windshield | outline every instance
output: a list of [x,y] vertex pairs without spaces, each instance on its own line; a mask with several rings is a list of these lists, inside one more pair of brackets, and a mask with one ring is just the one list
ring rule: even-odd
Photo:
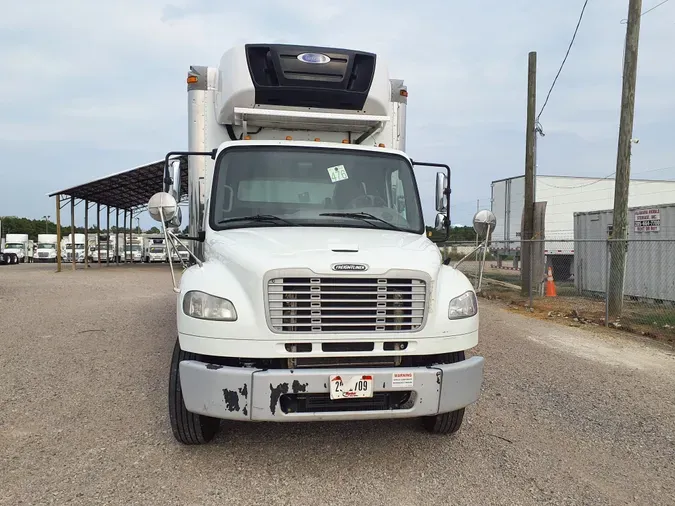
[[53,243],[38,243],[38,249],[56,249],[56,245]]
[[164,248],[160,247],[150,247],[149,251],[152,253],[162,253],[164,252]]
[[[231,148],[220,155],[214,176],[213,191],[210,212],[210,226],[215,230],[246,227],[279,226],[330,226],[391,229],[396,228],[409,232],[422,233],[424,226],[418,193],[411,165],[406,159],[396,155],[366,151],[358,152],[343,149],[267,146]],[[375,219],[356,219],[346,216],[321,216],[322,213],[367,213]],[[270,215],[283,218],[284,222],[267,219],[239,220],[233,219],[256,215]]]
[[20,243],[6,243],[5,246],[6,249],[22,249],[24,248],[24,244]]
[[134,246],[125,248],[128,251],[133,251],[138,252],[136,251],[141,251],[141,246],[135,245]]

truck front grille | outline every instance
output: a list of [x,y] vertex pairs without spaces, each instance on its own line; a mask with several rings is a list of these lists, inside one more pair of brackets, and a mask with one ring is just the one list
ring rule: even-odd
[[414,331],[422,327],[426,309],[426,282],[420,279],[398,278],[319,277],[285,277],[268,280],[267,299],[271,329],[278,332],[328,332],[332,333]]

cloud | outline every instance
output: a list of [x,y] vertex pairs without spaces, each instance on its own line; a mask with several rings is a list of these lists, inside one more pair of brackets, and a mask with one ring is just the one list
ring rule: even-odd
[[[453,222],[470,223],[477,198],[482,207],[489,207],[490,181],[523,173],[528,50],[538,51],[538,103],[540,107],[569,42],[582,2],[481,1],[464,3],[433,1],[418,4],[401,1],[290,2],[279,0],[250,0],[242,4],[215,0],[118,0],[110,2],[32,0],[7,4],[0,19],[0,61],[6,78],[0,81],[0,142],[4,163],[0,173],[4,191],[0,214],[41,216],[53,206],[44,193],[161,158],[167,150],[186,147],[186,111],[185,74],[190,64],[215,66],[226,48],[247,42],[280,42],[355,48],[372,51],[388,63],[391,76],[405,79],[410,93],[408,113],[408,150],[414,158],[448,163],[453,169]],[[623,2],[597,0],[589,4],[575,44],[541,120],[547,136],[538,140],[539,173],[606,176],[615,166],[625,25],[626,7]],[[667,64],[675,39],[672,22],[675,4],[666,4],[642,18],[635,124],[635,134],[641,141],[634,151],[633,164],[642,170],[675,165],[669,134],[675,125],[675,97],[671,92],[675,68]],[[433,171],[418,171],[427,221],[433,221]],[[675,170],[649,173],[654,177],[675,178]]]

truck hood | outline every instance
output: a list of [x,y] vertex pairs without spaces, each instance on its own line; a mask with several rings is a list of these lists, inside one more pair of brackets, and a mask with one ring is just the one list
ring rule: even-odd
[[258,227],[215,232],[210,232],[205,243],[205,260],[220,263],[233,273],[261,276],[268,271],[278,269],[309,269],[318,274],[335,275],[334,264],[366,264],[366,271],[341,271],[342,275],[355,274],[382,275],[392,269],[424,271],[434,278],[441,265],[441,255],[439,249],[424,236],[411,233],[376,229],[321,227]]

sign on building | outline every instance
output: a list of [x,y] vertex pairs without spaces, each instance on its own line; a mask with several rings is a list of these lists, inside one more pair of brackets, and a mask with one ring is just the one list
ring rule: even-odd
[[643,210],[636,210],[634,213],[634,228],[635,232],[658,232],[660,229],[660,209],[645,209]]

